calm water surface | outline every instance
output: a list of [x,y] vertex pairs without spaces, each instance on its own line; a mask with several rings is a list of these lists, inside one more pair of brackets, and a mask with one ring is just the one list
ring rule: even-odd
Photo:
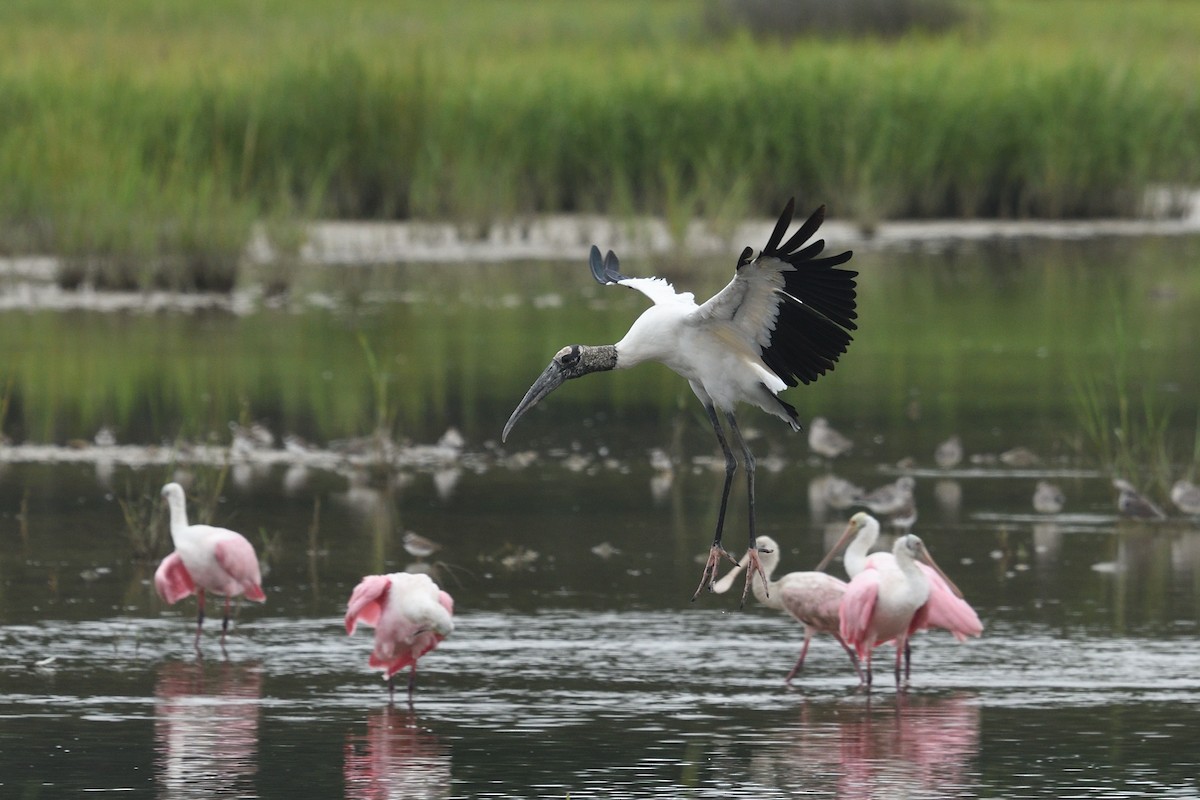
[[[493,339],[460,342],[464,320],[481,314],[483,292],[469,276],[495,282],[502,268],[462,266],[446,299],[426,277],[415,296],[383,292],[355,318],[319,310],[226,315],[6,315],[3,347],[14,356],[13,444],[0,455],[0,797],[54,798],[95,792],[161,798],[220,797],[1196,797],[1200,728],[1200,526],[1186,516],[1153,525],[1117,519],[1108,472],[1081,442],[1068,372],[1089,369],[1107,380],[1113,360],[1128,359],[1143,402],[1168,406],[1176,475],[1189,468],[1196,408],[1199,286],[1191,274],[1195,244],[1146,241],[1090,249],[1100,268],[1061,243],[1006,244],[966,255],[895,254],[864,259],[864,328],[841,367],[795,400],[856,438],[854,453],[828,466],[767,420],[744,416],[758,434],[760,531],[781,542],[784,571],[812,568],[851,513],[824,506],[818,487],[830,472],[870,488],[907,473],[917,477],[918,532],[980,612],[985,635],[963,645],[937,632],[918,636],[909,687],[896,690],[882,649],[874,692],[862,692],[834,641],[818,637],[794,686],[782,684],[803,637],[793,620],[725,595],[691,598],[715,515],[721,475],[702,416],[678,380],[649,368],[643,381],[596,378],[566,387],[520,425],[505,450],[494,441],[512,405],[560,344],[617,339],[640,305],[601,305],[584,272],[530,266],[540,306],[521,302],[498,314]],[[332,372],[362,359],[353,331],[367,330],[397,375],[424,388],[390,395],[406,437],[431,443],[453,424],[466,438],[460,454],[372,473],[235,463],[216,508],[216,521],[246,533],[267,563],[267,604],[241,608],[223,653],[211,619],[199,654],[193,651],[194,602],[163,608],[150,583],[156,560],[136,558],[120,503],[144,505],[175,467],[26,457],[31,444],[89,437],[101,421],[143,445],[199,430],[187,392],[205,390],[215,431],[246,408],[280,434],[296,431],[321,442],[363,421],[325,397],[322,381],[287,389],[293,362]],[[422,662],[415,705],[389,704],[385,686],[368,669],[369,633],[346,637],[340,615],[360,575],[409,567],[400,538],[409,529],[442,543],[432,567],[458,606],[457,632]],[[122,398],[102,377],[93,392],[68,386],[106,351],[157,330],[174,372],[151,351],[131,379],[153,402]],[[61,387],[39,372],[30,333],[67,340],[82,329],[92,341],[63,356]],[[199,327],[229,346],[229,376],[201,388],[188,381],[219,372],[219,359],[186,344]],[[1029,499],[1041,478],[1056,480],[1068,497],[1063,514],[1036,515]],[[963,436],[969,458],[948,471],[932,465],[933,447],[952,432]],[[990,457],[1018,444],[1035,450],[1038,462],[1015,468]],[[744,536],[742,487],[732,497],[729,539]],[[478,371],[475,380],[448,375],[465,360]],[[521,298],[529,273],[499,291]],[[198,490],[215,471],[192,467]],[[342,431],[318,420],[345,412]]]

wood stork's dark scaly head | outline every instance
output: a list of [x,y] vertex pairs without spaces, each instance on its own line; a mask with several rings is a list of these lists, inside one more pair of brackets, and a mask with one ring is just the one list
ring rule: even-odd
[[522,415],[564,382],[592,372],[612,370],[617,366],[617,351],[614,345],[593,346],[579,345],[570,345],[559,351],[547,367],[530,388],[510,417],[503,430],[502,441],[506,441],[508,435]]

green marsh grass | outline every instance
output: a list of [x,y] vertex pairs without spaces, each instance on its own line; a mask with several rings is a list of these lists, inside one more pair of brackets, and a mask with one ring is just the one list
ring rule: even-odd
[[162,512],[161,487],[166,481],[153,476],[142,481],[142,485],[136,490],[127,479],[124,497],[117,498],[122,512],[126,536],[135,559],[142,560],[156,560],[171,549],[167,545],[169,534],[166,518]]
[[120,0],[99,7],[76,0],[60,3],[11,2],[0,8],[0,119],[0,249],[51,251],[65,256],[64,283],[222,289],[237,282],[242,251],[255,221],[321,218],[455,218],[470,232],[527,214],[578,210],[665,216],[677,232],[693,215],[724,221],[774,212],[782,198],[799,193],[804,204],[828,202],[834,216],[855,217],[868,227],[887,218],[919,216],[1072,217],[1138,213],[1148,184],[1189,184],[1200,180],[1200,108],[1194,89],[1199,70],[1200,9],[1192,4],[1109,0],[979,3],[976,24],[891,39],[825,36],[761,42],[742,32],[715,34],[705,25],[703,5],[675,0],[579,5],[470,0],[446,8],[419,2],[178,3]]

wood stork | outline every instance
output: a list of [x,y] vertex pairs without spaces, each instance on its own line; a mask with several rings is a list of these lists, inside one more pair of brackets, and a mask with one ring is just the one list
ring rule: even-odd
[[655,304],[641,314],[621,340],[614,345],[570,345],[560,350],[522,399],[503,428],[503,441],[523,414],[567,380],[600,371],[629,368],[646,361],[659,361],[686,379],[704,407],[725,457],[726,473],[713,543],[693,600],[706,585],[711,589],[721,557],[737,563],[721,544],[728,497],[737,462],[720,423],[721,414],[741,450],[747,476],[749,516],[749,555],[743,599],[756,574],[767,584],[755,544],[755,460],[737,424],[734,407],[744,402],[780,418],[798,432],[801,427],[796,409],[777,395],[797,383],[809,384],[831,369],[850,343],[855,328],[856,272],[837,268],[852,257],[851,251],[819,258],[825,240],[806,244],[824,221],[825,207],[819,207],[793,235],[784,240],[794,213],[794,200],[789,200],[764,248],[756,257],[747,246],[737,260],[735,276],[727,286],[702,305],[697,305],[691,292],[678,293],[664,278],[631,278],[620,273],[618,257],[610,250],[602,259],[598,247],[590,249],[590,268],[600,284],[618,284],[641,291]]

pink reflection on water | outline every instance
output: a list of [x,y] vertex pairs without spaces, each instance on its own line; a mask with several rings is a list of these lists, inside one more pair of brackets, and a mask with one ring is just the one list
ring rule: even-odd
[[365,735],[348,735],[344,751],[345,797],[354,800],[378,800],[389,799],[420,800],[449,797],[451,793],[451,759],[448,748],[433,733],[418,727],[414,713],[389,706],[373,712],[367,718]]
[[258,767],[258,724],[262,676],[257,664],[167,662],[160,667],[155,689],[155,719],[156,771],[161,799],[206,796],[256,796],[255,777]]
[[773,737],[786,745],[764,748],[753,757],[752,774],[772,786],[800,788],[817,794],[828,792],[845,799],[939,795],[967,790],[977,783],[977,761],[980,736],[980,711],[974,699],[960,696],[916,701],[902,696],[857,707],[803,707],[796,725],[777,731]]

